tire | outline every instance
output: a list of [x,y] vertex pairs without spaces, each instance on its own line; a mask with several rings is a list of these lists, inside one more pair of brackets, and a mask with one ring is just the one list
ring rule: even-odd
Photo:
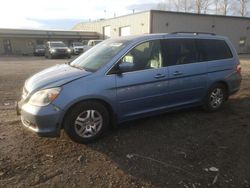
[[52,57],[53,59],[52,54],[49,53],[48,55],[48,59],[52,59]]
[[204,110],[210,112],[214,112],[220,109],[223,105],[227,98],[227,91],[225,85],[220,83],[216,83],[210,88],[208,93],[205,99],[203,107]]
[[87,102],[82,102],[76,105],[69,111],[64,120],[64,129],[68,136],[74,141],[78,143],[86,144],[92,142],[101,137],[108,127],[110,122],[109,114],[108,111],[105,106],[100,103],[93,101],[85,101]]
[[71,57],[71,55],[70,55],[66,58],[70,59]]

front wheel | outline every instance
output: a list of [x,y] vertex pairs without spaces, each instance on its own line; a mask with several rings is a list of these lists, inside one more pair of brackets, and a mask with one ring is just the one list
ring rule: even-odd
[[82,102],[73,107],[70,111],[66,116],[64,123],[64,127],[65,131],[70,138],[74,141],[80,143],[89,143],[97,139],[101,136],[102,136],[109,124],[109,114],[105,106],[104,107],[101,103],[95,102]]
[[49,53],[48,56],[49,59],[52,59],[53,57],[51,53]]
[[227,94],[226,89],[224,85],[220,83],[218,83],[216,84],[210,88],[208,95],[206,97],[203,107],[206,111],[210,111],[211,112],[219,110],[222,106],[226,100],[227,96]]

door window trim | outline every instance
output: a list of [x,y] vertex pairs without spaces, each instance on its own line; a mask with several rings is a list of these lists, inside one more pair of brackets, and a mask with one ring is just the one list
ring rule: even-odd
[[[143,40],[135,44],[128,49],[114,64],[106,71],[105,75],[110,76],[108,75],[118,74],[116,73],[110,73],[113,68],[115,68],[115,66],[117,66],[122,59],[133,49],[137,46],[138,46],[146,42],[149,42],[159,40],[160,42],[160,49],[162,53],[162,49],[161,40],[165,39],[163,37],[159,37],[161,38],[147,39]],[[135,71],[127,72],[122,73],[122,74],[136,72],[142,71],[153,70],[159,70],[168,66],[162,66],[161,68],[155,69],[144,69]]]
[[[222,39],[213,38],[209,39],[211,38],[193,38],[185,37],[181,37],[179,38],[164,38],[161,40],[170,40],[187,39],[194,40],[195,44],[195,47],[198,53],[200,53],[200,49],[199,49],[197,44],[198,40],[216,40],[225,42],[232,55],[232,57],[230,58],[221,59],[213,60],[203,61],[199,59],[197,62],[190,63],[184,64],[178,64],[180,65],[184,65],[200,63],[211,62],[217,61],[232,60],[235,58],[233,51],[231,47],[226,40]],[[166,66],[164,67],[177,66],[177,64],[173,65],[168,65],[167,60],[166,61]],[[166,59],[164,56],[163,59]]]

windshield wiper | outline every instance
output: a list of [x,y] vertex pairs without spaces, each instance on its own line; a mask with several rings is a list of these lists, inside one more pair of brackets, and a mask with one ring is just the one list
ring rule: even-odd
[[81,70],[85,70],[83,68],[78,66],[72,65],[70,63],[66,63],[70,66]]
[[85,68],[81,68],[88,72],[95,72],[95,70],[84,67]]

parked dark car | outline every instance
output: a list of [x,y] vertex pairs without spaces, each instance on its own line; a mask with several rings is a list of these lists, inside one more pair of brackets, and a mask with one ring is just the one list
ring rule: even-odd
[[64,57],[71,58],[71,52],[70,48],[69,48],[61,41],[48,41],[45,46],[45,57],[51,59],[51,58],[60,57]]
[[220,109],[230,96],[240,89],[241,79],[241,68],[237,52],[231,43],[226,37],[207,34],[196,34],[156,34],[136,36],[129,36],[106,40],[87,51],[70,63],[54,66],[34,75],[25,82],[22,98],[17,107],[17,112],[21,112],[21,119],[24,126],[42,136],[59,136],[62,128],[75,142],[87,143],[99,138],[110,125],[122,122],[175,110],[196,106],[201,106],[207,111],[216,111]]
[[36,56],[44,56],[45,54],[45,45],[41,44],[39,45],[37,45],[35,46],[33,54]]

